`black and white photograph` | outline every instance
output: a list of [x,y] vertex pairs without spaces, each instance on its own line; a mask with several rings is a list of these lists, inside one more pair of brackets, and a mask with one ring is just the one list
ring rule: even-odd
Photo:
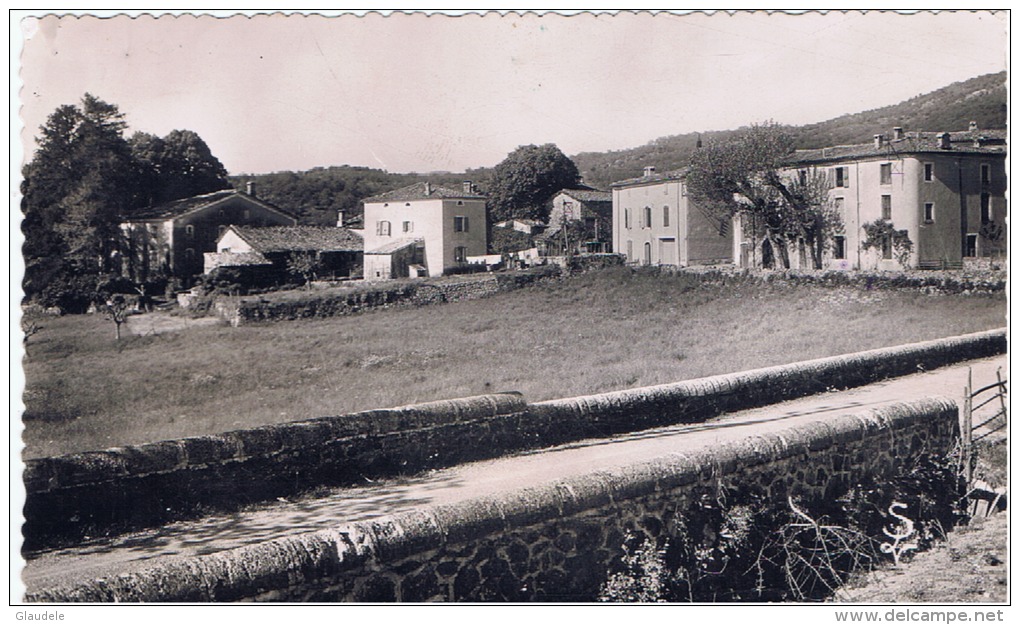
[[1009,556],[1009,10],[725,11],[647,10],[10,11],[10,618],[131,622],[266,602],[298,611],[447,604],[432,618],[489,619],[498,605],[549,611],[666,604],[696,612],[654,614],[660,618],[780,618],[792,622],[1003,622],[1011,606]]

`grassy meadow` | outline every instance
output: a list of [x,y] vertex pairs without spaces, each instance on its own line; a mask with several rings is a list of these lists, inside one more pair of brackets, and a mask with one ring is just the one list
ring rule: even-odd
[[114,324],[96,315],[40,319],[41,330],[29,339],[25,361],[25,457],[35,457],[212,433],[265,424],[507,390],[521,391],[530,402],[669,382],[972,332],[1005,326],[1005,295],[947,296],[888,290],[871,291],[760,283],[703,284],[688,274],[666,275],[614,267],[479,300],[412,309],[377,310],[350,317],[232,327],[220,325],[114,340]]

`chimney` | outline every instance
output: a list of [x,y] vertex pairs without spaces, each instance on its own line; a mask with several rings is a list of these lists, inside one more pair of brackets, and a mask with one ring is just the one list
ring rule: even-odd
[[246,182],[246,193],[252,197],[256,197],[257,191],[257,183],[252,180]]
[[883,136],[880,134],[874,134],[874,145],[875,149],[881,149],[883,146]]
[[344,227],[344,218],[345,214],[343,210],[338,210],[337,222],[336,226],[339,227]]
[[978,131],[978,125],[976,121],[970,121],[969,126],[969,132],[973,133]]
[[463,191],[465,194],[469,194],[473,193],[473,183],[470,181],[463,181]]
[[951,145],[950,138],[950,134],[946,132],[942,132],[936,135],[937,141],[938,139],[939,148],[945,150],[950,149]]
[[646,177],[652,176],[655,172],[656,170],[655,166],[645,166],[643,176]]
[[426,181],[424,185],[424,193],[426,196],[430,196],[432,192],[432,187],[430,182]]
[[893,140],[898,141],[904,138],[903,127],[893,127]]

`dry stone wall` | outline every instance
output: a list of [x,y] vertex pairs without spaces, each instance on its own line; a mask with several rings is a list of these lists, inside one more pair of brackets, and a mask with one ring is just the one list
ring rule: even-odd
[[207,436],[27,461],[24,475],[26,490],[24,538],[27,550],[194,516],[210,509],[228,510],[321,486],[350,484],[361,479],[399,475],[568,442],[673,424],[700,422],[725,412],[755,407],[838,388],[848,388],[966,360],[1006,353],[1005,329],[652,387],[530,404],[514,392],[288,423]]
[[935,398],[899,404],[788,429],[611,471],[599,471],[536,488],[449,505],[427,508],[379,520],[350,524],[210,555],[179,559],[143,571],[32,592],[28,601],[376,601],[593,601],[613,562],[620,560],[625,535],[656,538],[682,520],[700,493],[729,491],[732,498],[752,489],[781,504],[788,496],[807,501],[833,498],[857,482],[876,476],[890,476],[921,453],[951,450],[956,443],[958,411],[952,400]]

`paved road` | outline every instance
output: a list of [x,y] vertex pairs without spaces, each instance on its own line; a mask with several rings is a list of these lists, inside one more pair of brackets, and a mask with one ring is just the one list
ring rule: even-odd
[[435,471],[414,478],[367,483],[360,487],[336,489],[324,496],[296,501],[280,501],[253,510],[180,523],[117,538],[34,555],[23,570],[23,581],[31,589],[68,583],[74,579],[98,577],[127,572],[151,564],[153,559],[207,554],[284,536],[410,510],[418,506],[454,503],[474,497],[532,486],[596,470],[608,470],[641,463],[682,450],[689,450],[838,415],[863,411],[889,403],[938,395],[961,400],[968,370],[972,368],[975,387],[994,382],[997,369],[1001,368],[1004,378],[1009,370],[1007,356],[999,356],[896,379],[846,391],[830,393],[722,416],[706,423],[649,430],[609,439],[593,439]]

